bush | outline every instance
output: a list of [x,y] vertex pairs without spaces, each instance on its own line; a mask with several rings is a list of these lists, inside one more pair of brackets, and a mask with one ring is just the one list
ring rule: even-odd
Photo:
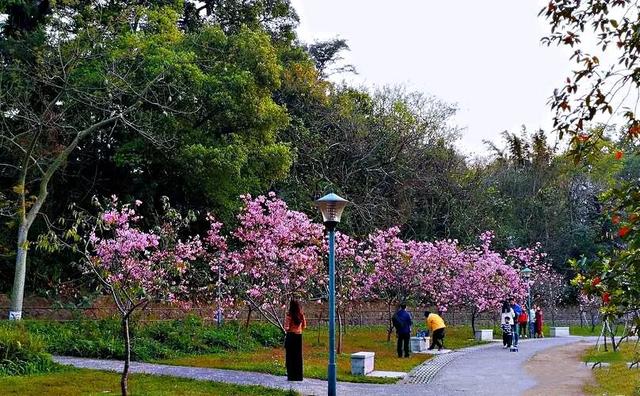
[[58,365],[53,362],[50,355],[45,352],[45,343],[41,338],[28,332],[22,327],[15,325],[0,328],[0,376],[21,375],[50,372],[58,369]]
[[[191,316],[184,319],[134,324],[131,329],[132,343],[132,356],[134,360],[147,361],[190,355],[217,353],[228,351],[250,351],[260,347],[277,347],[283,345],[283,336],[280,330],[268,324],[254,323],[247,329],[235,322],[228,322],[219,327],[214,324],[206,324],[199,317]],[[121,322],[116,319],[103,319],[101,320],[76,320],[65,322],[23,320],[20,325],[29,333],[39,338],[48,352],[57,355],[61,355],[110,359],[124,359],[124,343],[121,333]],[[0,322],[0,329],[8,326]]]
[[263,324],[257,323],[252,325],[249,330],[251,337],[258,342],[261,346],[268,347],[275,347],[282,346],[284,342],[284,336],[280,329],[268,324]]

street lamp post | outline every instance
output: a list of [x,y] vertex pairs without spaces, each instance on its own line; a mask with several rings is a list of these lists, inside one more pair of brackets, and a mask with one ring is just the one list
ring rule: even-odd
[[328,374],[328,396],[336,396],[337,381],[335,339],[335,228],[340,221],[343,210],[349,202],[335,194],[331,193],[315,201],[316,205],[322,213],[324,225],[328,231],[329,247],[329,351]]

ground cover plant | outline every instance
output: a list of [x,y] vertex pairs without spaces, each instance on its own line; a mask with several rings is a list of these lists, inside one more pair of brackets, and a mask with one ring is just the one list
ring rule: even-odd
[[36,335],[29,333],[23,329],[15,328],[0,328],[0,377],[18,375],[50,372],[56,370],[58,366],[52,361],[51,356],[45,350],[45,344],[42,338]]
[[[181,320],[150,322],[142,323],[132,329],[132,356],[134,360],[147,361],[170,358],[192,354],[216,353],[230,351],[251,351],[264,347],[273,347],[281,345],[283,339],[279,330],[272,326],[260,323],[254,323],[247,327],[235,322],[229,322],[219,327],[214,324],[207,324],[199,318],[191,316]],[[84,357],[111,359],[122,359],[125,353],[119,319],[103,319],[101,320],[81,320],[64,322],[23,320],[19,323],[9,322],[0,322],[0,330],[19,329],[26,333],[37,336],[41,341],[44,349],[51,354]]]
[[611,395],[627,395],[638,394],[640,391],[640,372],[636,369],[629,369],[626,363],[636,360],[637,356],[635,350],[635,341],[622,342],[618,351],[612,351],[609,347],[609,351],[600,350],[598,352],[595,347],[588,349],[583,356],[584,361],[611,363],[609,367],[596,368],[594,371],[595,384],[587,384],[584,389],[587,394],[596,395],[610,394]]
[[[62,371],[48,374],[6,377],[0,379],[0,394],[5,395],[36,396],[53,396],[63,395],[67,396],[109,394],[118,394],[120,386],[118,374],[91,370],[65,369]],[[206,381],[201,381],[171,377],[136,374],[131,374],[130,394],[134,395],[157,396],[169,396],[173,395],[188,396],[197,396],[202,395],[217,396],[296,396],[296,392],[271,389],[259,386],[244,386]]]

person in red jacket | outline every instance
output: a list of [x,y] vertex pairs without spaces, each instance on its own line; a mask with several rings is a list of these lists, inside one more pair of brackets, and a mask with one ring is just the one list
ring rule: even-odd
[[529,308],[525,307],[520,314],[518,318],[520,334],[521,337],[526,338],[527,336],[528,319],[528,315],[527,313],[528,309]]

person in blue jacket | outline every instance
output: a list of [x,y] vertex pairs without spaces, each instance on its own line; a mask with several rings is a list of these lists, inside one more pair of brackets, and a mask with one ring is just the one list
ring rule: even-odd
[[392,320],[393,326],[395,327],[397,336],[397,349],[398,357],[402,357],[404,352],[404,357],[409,357],[410,353],[410,348],[409,348],[411,332],[412,320],[410,313],[406,311],[406,304],[400,304],[400,309],[393,315]]
[[510,303],[511,307],[513,310],[515,315],[515,319],[512,323],[513,333],[512,331],[513,337],[513,344],[516,348],[518,346],[519,336],[519,324],[518,320],[517,320],[522,312],[522,307],[517,303],[516,303],[514,299],[511,299]]

